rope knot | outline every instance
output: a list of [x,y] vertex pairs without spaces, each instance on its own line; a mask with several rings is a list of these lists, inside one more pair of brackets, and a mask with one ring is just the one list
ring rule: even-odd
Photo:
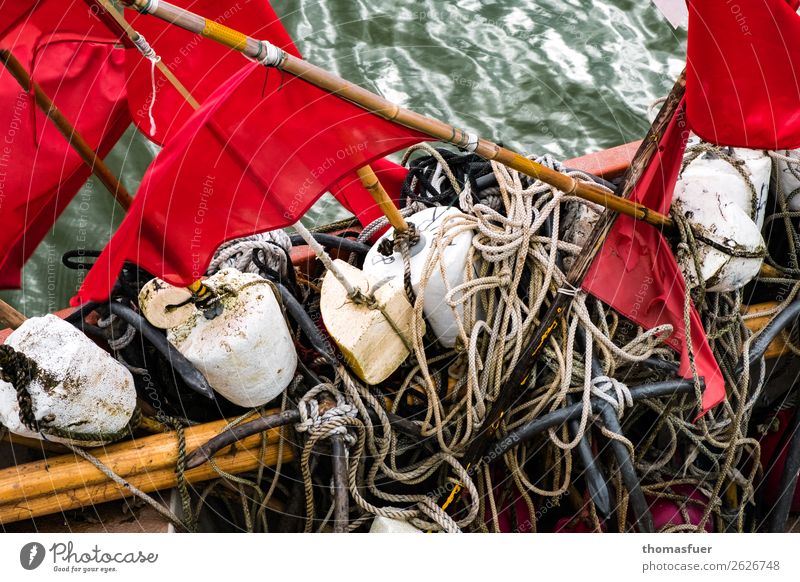
[[415,246],[420,240],[421,236],[416,227],[413,223],[408,223],[408,230],[404,232],[395,231],[393,239],[386,238],[381,241],[378,246],[378,251],[384,256],[389,257],[397,250],[402,249],[405,245],[405,248],[409,249]]
[[349,419],[357,417],[358,411],[335,386],[329,383],[323,383],[308,391],[301,399],[298,404],[298,411],[300,415],[300,422],[295,425],[296,431],[301,433],[306,432],[311,436],[321,433],[325,436],[338,434],[343,436],[345,441],[350,445],[356,444],[356,437],[348,433],[347,427]]
[[603,400],[611,405],[617,413],[618,418],[623,416],[626,405],[628,407],[633,405],[632,397],[629,389],[626,384],[614,378],[607,376],[598,376],[592,379],[592,386],[591,391],[593,395]]

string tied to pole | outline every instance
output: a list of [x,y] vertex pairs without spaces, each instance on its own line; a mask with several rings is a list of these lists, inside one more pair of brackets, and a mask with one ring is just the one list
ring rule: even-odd
[[[157,88],[155,76],[155,70],[157,65],[162,59],[149,44],[144,36],[140,34],[131,40],[143,56],[145,58],[151,62],[151,94],[152,94],[148,108],[148,113],[150,124],[150,135],[153,136],[156,132],[156,124],[153,112],[157,94]],[[157,0],[155,2],[157,8]]]

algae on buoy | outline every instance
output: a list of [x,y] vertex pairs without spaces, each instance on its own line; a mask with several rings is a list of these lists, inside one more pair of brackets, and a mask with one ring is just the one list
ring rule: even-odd
[[[22,353],[35,363],[36,369],[27,390],[31,398],[33,415],[48,440],[94,446],[109,442],[128,425],[136,408],[136,391],[132,375],[127,369],[73,326],[53,315],[28,319],[6,339],[5,344]],[[42,438],[41,434],[22,423],[15,386],[0,380],[0,420],[12,433],[27,437]]]

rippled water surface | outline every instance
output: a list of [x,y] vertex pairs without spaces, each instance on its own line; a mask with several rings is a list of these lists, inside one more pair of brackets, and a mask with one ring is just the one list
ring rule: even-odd
[[[466,128],[525,153],[549,153],[563,159],[641,138],[647,129],[646,109],[654,99],[667,93],[684,64],[685,32],[675,33],[648,0],[461,0],[457,2],[397,0],[325,0],[313,2],[295,0],[272,2],[305,58],[405,106]],[[79,282],[80,275],[60,267],[61,252],[78,246],[101,249],[122,217],[100,184],[90,183],[81,191],[25,268],[24,289],[1,295],[30,316],[65,307]],[[156,150],[130,130],[108,157],[112,168],[120,173],[127,187],[133,191]],[[343,212],[334,201],[323,199],[308,218],[314,222],[340,218]]]

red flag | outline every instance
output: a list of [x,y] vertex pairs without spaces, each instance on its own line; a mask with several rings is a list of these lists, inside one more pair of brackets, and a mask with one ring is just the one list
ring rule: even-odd
[[36,9],[36,2],[25,3],[14,0],[5,0],[0,3],[0,38],[5,37],[5,34],[17,26]]
[[165,146],[145,175],[132,208],[88,276],[73,303],[106,299],[126,258],[175,285],[186,285],[202,276],[215,249],[224,241],[258,232],[289,226],[297,221],[323,192],[359,167],[428,137],[387,121],[295,77],[279,75],[253,63],[219,89]]
[[[82,2],[66,9],[62,2],[38,2],[34,13],[18,19],[0,40],[0,46],[10,50],[93,147],[105,156],[130,123],[125,106],[123,52],[114,48],[117,39],[91,15],[89,10]],[[0,231],[0,288],[19,288],[21,268],[81,186],[89,177],[90,171],[55,127],[36,106],[31,95],[23,91],[4,67],[0,67],[0,161],[0,215],[3,227]]]
[[737,0],[731,3],[720,0],[690,0],[687,58],[687,119],[692,130],[705,140],[713,143],[757,149],[792,149],[800,147],[800,17],[795,11],[799,2],[782,0]]
[[[358,176],[354,173],[339,181],[332,188],[332,192],[341,204],[356,216],[362,225],[366,226],[384,215],[380,208],[363,186]],[[371,166],[381,184],[394,202],[398,204],[402,187],[408,172],[406,168],[386,159],[379,159],[373,162]],[[381,232],[377,232],[374,237],[379,237]]]
[[[230,48],[152,16],[126,10],[126,16],[135,30],[143,35],[161,59],[199,103],[203,104],[213,92],[239,72],[247,63],[246,58]],[[152,110],[156,131],[152,134],[149,113],[153,97],[151,64],[137,51],[130,51],[126,63],[128,73],[130,114],[140,131],[154,142],[162,145],[179,130],[194,112],[183,96],[170,84],[160,71],[155,71],[156,98]],[[266,40],[295,56],[300,56],[291,39],[268,2],[264,0],[252,0],[234,3],[215,0],[173,0],[174,5],[188,9],[206,18],[244,33],[255,38]]]
[[[136,14],[131,20],[132,26],[145,37],[163,61],[201,104],[221,85],[225,83],[248,63],[241,54],[212,40],[201,37],[151,16]],[[144,59],[138,51],[130,51],[126,62],[129,82],[128,89],[130,113],[139,129],[154,142],[162,144],[178,131],[194,112],[185,99],[157,69],[153,78],[150,62]],[[191,10],[209,19],[259,39],[266,40],[295,56],[301,57],[289,35],[268,2],[261,0],[232,4],[213,0],[175,0],[175,4]],[[344,178],[341,183],[330,185],[333,195],[365,225],[383,215],[357,177],[353,174]],[[387,160],[376,161],[373,168],[390,196],[397,199],[407,170]],[[156,133],[151,132],[150,112],[152,111]],[[153,80],[156,90],[153,104]],[[272,75],[281,76],[276,70]]]
[[[619,216],[584,281],[583,288],[641,326],[649,329],[664,324],[671,324],[674,330],[666,343],[681,354],[680,374],[687,378],[692,378],[684,321],[685,282],[668,243],[654,227],[626,216]],[[658,152],[634,189],[631,199],[664,214],[668,212],[688,136],[682,103],[660,142]],[[689,330],[697,372],[706,380],[702,406],[704,413],[725,398],[724,380],[708,343],[699,315],[691,304]]]

